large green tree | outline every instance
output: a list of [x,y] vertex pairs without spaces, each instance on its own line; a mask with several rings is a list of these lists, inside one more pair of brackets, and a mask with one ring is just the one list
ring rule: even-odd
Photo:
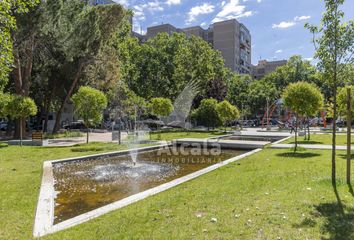
[[318,67],[323,73],[330,87],[331,92],[331,96],[333,100],[333,112],[332,153],[332,183],[335,187],[336,181],[336,135],[337,103],[337,88],[343,84],[343,79],[340,78],[347,64],[352,64],[354,60],[353,51],[354,53],[354,20],[350,20],[349,22],[344,22],[344,12],[340,9],[345,0],[324,0],[325,4],[325,11],[322,18],[321,24],[317,26],[307,24],[306,26],[314,35],[313,41],[316,48],[315,58],[318,58]]
[[[70,6],[67,2],[55,3],[58,1],[53,1],[53,5],[60,4],[56,7],[50,7],[58,14],[58,18],[49,23],[48,34],[53,34],[60,44],[62,52],[65,53],[65,61],[71,63],[75,68],[67,86],[65,96],[61,102],[56,117],[56,122],[53,132],[59,131],[61,115],[74,90],[78,85],[83,76],[84,71],[86,66],[94,62],[102,49],[113,40],[120,31],[120,27],[126,22],[127,14],[121,5],[106,5],[90,6],[86,5],[82,8],[81,6]],[[78,8],[78,11],[74,15],[73,8]]]
[[276,87],[274,83],[261,80],[257,80],[257,81],[252,82],[249,87],[248,96],[248,101],[252,112],[258,114],[262,109],[263,111],[262,112],[266,111],[267,103],[270,105],[274,103],[274,101],[278,99],[280,97],[279,92]]
[[226,98],[229,102],[235,106],[237,106],[241,111],[242,116],[245,116],[250,104],[249,99],[249,90],[251,82],[253,81],[251,76],[249,75],[240,75],[233,73],[231,73],[227,81],[227,87],[228,89]]
[[184,89],[187,84],[191,82],[198,84],[202,96],[207,95],[207,90],[213,88],[211,81],[224,81],[225,69],[223,64],[223,60],[220,54],[211,48],[211,46],[201,39],[196,37],[188,37],[184,34],[178,34],[176,33],[171,36],[165,33],[162,33],[140,45],[137,39],[133,38],[127,38],[120,46],[120,56],[122,71],[122,77],[130,88],[138,95],[148,100],[155,97],[163,97],[175,100]]
[[2,0],[0,3],[0,57],[0,91],[2,91],[8,79],[8,75],[12,69],[13,63],[13,39],[12,37],[17,28],[16,16],[23,13],[28,12],[29,8],[35,6],[40,0]]
[[265,76],[262,80],[264,81],[273,83],[276,87],[278,91],[282,92],[289,84],[301,81],[311,82],[317,85],[322,85],[315,67],[311,65],[310,61],[302,59],[302,56],[296,55],[291,57],[288,61],[286,65],[277,68],[276,71],[269,74]]

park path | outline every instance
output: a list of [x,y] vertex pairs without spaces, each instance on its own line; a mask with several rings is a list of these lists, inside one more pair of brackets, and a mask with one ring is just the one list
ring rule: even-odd
[[[324,145],[306,144],[298,144],[298,147],[305,148],[305,149],[320,150],[331,150],[332,148],[332,146],[330,145]],[[272,148],[283,149],[287,149],[294,148],[295,146],[295,144],[272,144],[271,146]],[[341,146],[337,145],[336,148],[338,150],[346,150],[346,146]],[[353,150],[354,150],[354,147],[350,148]]]
[[[73,146],[79,144],[86,143],[86,135],[85,133],[83,137],[68,138],[52,139],[49,140],[48,148],[49,147],[56,147]],[[89,141],[92,142],[102,142],[107,143],[112,142],[112,132],[108,132],[104,133],[89,133]],[[121,139],[125,139],[127,137],[127,133],[122,131],[121,135]]]

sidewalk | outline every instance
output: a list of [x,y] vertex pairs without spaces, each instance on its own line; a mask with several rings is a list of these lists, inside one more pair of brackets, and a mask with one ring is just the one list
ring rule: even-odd
[[[332,150],[332,146],[330,145],[322,145],[304,144],[298,144],[298,147],[305,148],[305,149],[322,150]],[[272,144],[271,146],[272,148],[281,149],[287,149],[294,148],[295,146],[295,144]],[[338,146],[337,144],[336,149],[337,150],[346,150],[347,147],[345,146]],[[354,147],[350,148],[353,150],[354,150]]]
[[[86,143],[86,132],[82,137],[70,138],[50,139],[49,142],[48,147],[56,147],[73,146],[79,144]],[[107,143],[112,142],[112,132],[109,132],[105,133],[89,133],[89,141],[92,142],[102,142]],[[126,132],[122,132],[121,134],[121,138],[122,140],[126,138],[127,137],[127,133]]]

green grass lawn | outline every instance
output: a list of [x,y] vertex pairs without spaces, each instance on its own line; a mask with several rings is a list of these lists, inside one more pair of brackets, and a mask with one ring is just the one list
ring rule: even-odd
[[[162,193],[67,230],[45,237],[44,239],[173,239],[354,239],[354,198],[344,183],[345,163],[343,152],[338,152],[338,194],[343,205],[339,206],[330,181],[330,151],[306,151],[293,154],[286,150],[267,149],[259,153],[210,173]],[[77,156],[84,154],[74,148],[85,148],[85,146],[62,148],[6,147],[0,149],[0,239],[31,239],[33,223],[41,178],[43,160]],[[211,222],[211,218],[218,218],[216,223]],[[97,153],[97,151],[84,152],[86,154]],[[97,147],[93,143],[86,148]]]
[[[301,144],[316,144],[331,145],[332,143],[332,134],[311,134],[310,137],[310,141],[304,140],[304,137],[299,137],[298,139],[298,143]],[[336,139],[337,143],[337,145],[346,145],[347,143],[347,136],[345,135],[337,135]],[[295,139],[294,137],[290,139],[282,143],[289,144],[293,144],[295,143]],[[352,135],[352,144],[354,144],[354,135]]]
[[163,140],[170,141],[174,139],[189,138],[206,138],[219,136],[223,135],[227,135],[228,134],[222,131],[207,132],[195,131],[167,131],[165,132],[161,132],[161,139],[159,139],[159,134],[158,132],[154,132],[150,133],[151,137],[151,140]]

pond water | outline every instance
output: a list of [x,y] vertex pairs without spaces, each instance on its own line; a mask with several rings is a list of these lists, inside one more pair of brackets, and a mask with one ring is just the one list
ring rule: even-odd
[[137,157],[138,161],[135,165],[129,155],[107,158],[100,158],[84,161],[78,161],[54,164],[53,168],[55,183],[54,187],[57,194],[55,201],[55,216],[54,223],[56,224],[82,214],[154,187],[189,174],[220,162],[245,153],[246,151],[233,150],[223,149],[219,151],[201,150],[190,148],[177,149],[168,148],[162,151],[158,150],[150,151],[139,153]]

